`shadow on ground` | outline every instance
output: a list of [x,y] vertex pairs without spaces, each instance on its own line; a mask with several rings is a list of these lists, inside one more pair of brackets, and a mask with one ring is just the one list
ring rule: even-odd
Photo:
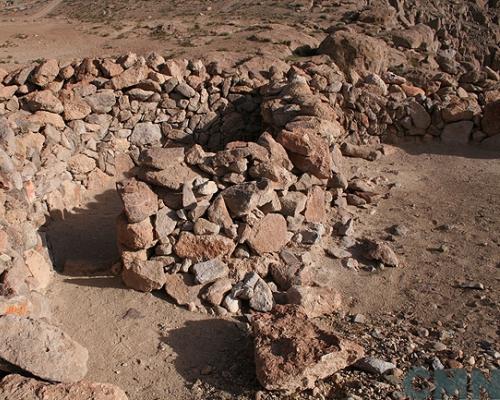
[[86,276],[98,273],[109,272],[111,265],[117,261],[119,257],[116,241],[116,219],[122,209],[122,205],[116,190],[108,190],[93,197],[92,201],[79,208],[75,208],[70,211],[59,211],[54,212],[50,221],[39,230],[45,235],[55,269],[63,275],[72,276]]
[[248,333],[244,332],[238,327],[237,323],[222,319],[210,319],[195,321],[187,321],[183,327],[169,332],[168,336],[160,337],[161,341],[171,347],[177,355],[174,364],[177,371],[188,383],[195,384],[198,380],[205,384],[220,390],[226,391],[232,395],[239,395],[245,392],[259,390],[259,386],[255,376],[255,371],[252,340]]

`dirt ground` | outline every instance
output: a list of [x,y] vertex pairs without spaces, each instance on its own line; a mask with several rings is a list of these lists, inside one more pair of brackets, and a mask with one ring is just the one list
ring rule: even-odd
[[[463,327],[454,340],[464,348],[474,348],[481,339],[495,343],[499,333],[496,317],[498,313],[500,268],[500,156],[472,146],[452,149],[434,143],[390,148],[389,154],[376,162],[347,158],[350,175],[370,178],[377,183],[381,192],[390,187],[389,195],[375,206],[351,211],[356,215],[355,237],[392,239],[394,247],[404,261],[404,266],[370,272],[361,268],[357,271],[343,267],[339,261],[328,257],[321,251],[313,251],[317,283],[341,290],[344,300],[344,312],[348,314],[363,314],[367,319],[380,322],[389,314],[405,313],[424,326],[448,323]],[[235,398],[239,395],[252,397],[259,389],[253,374],[251,339],[236,320],[216,318],[188,312],[173,305],[161,294],[144,294],[125,289],[118,278],[107,276],[87,276],[82,272],[79,276],[60,275],[50,290],[49,296],[55,318],[70,335],[90,350],[89,379],[117,384],[128,392],[131,400],[214,398]],[[116,203],[108,201],[94,213],[90,211],[87,216],[95,216],[94,221],[101,220],[101,237],[112,235],[113,218],[101,219],[116,212]],[[95,231],[88,232],[89,225],[72,224],[73,236],[95,235]],[[465,290],[456,286],[464,282],[483,283],[485,291]],[[209,385],[215,395],[197,397],[198,385]],[[389,234],[394,225],[404,226],[409,230],[403,237]],[[69,239],[64,247],[68,253],[82,246]],[[95,251],[86,261],[101,260]]]
[[[390,154],[375,162],[347,159],[349,175],[372,178],[377,184],[378,191],[390,193],[376,205],[355,210],[355,237],[389,239],[405,264],[401,267],[370,271],[362,267],[357,271],[347,268],[317,249],[313,253],[317,284],[337,288],[343,294],[345,314],[364,314],[367,319],[383,323],[386,315],[402,312],[424,326],[451,323],[461,327],[455,339],[463,347],[472,349],[482,340],[497,343],[500,266],[500,155],[473,146],[451,149],[434,143],[391,148]],[[221,319],[186,311],[174,305],[162,294],[145,294],[125,289],[119,279],[104,272],[116,258],[114,220],[121,207],[111,186],[90,205],[47,227],[57,268],[61,270],[48,294],[55,320],[76,340],[89,349],[90,357],[88,380],[114,383],[126,391],[131,400],[253,398],[259,389],[254,373],[251,340],[242,324],[233,319]],[[208,57],[215,52],[222,52],[230,59],[244,58],[254,54],[271,54],[287,60],[295,57],[294,50],[305,45],[316,46],[325,34],[318,28],[328,26],[344,11],[355,6],[356,2],[286,1],[239,2],[225,1],[166,2],[156,1],[98,1],[91,8],[79,1],[15,1],[13,6],[0,6],[0,67],[8,69],[41,58],[55,58],[68,61],[78,57],[115,55],[129,52],[146,53],[155,50],[169,56]],[[484,291],[460,289],[462,282],[483,283]],[[400,236],[391,234],[393,225],[406,226],[407,233]],[[68,259],[79,260],[80,264],[61,269]],[[332,245],[333,237],[325,242]]]
[[319,30],[319,26],[329,26],[330,21],[340,15],[335,6],[316,8],[305,2],[298,1],[294,3],[267,1],[258,3],[235,1],[196,1],[187,3],[178,1],[113,1],[95,2],[90,8],[86,2],[53,0],[49,1],[18,0],[17,7],[3,7],[0,1],[0,66],[9,69],[43,58],[56,58],[62,61],[70,61],[76,58],[99,56],[110,56],[133,52],[140,54],[156,51],[163,55],[208,58],[215,52],[224,52],[231,60],[243,59],[256,54],[277,56],[283,59],[294,57],[293,51],[305,44],[315,48],[325,36],[324,32]]

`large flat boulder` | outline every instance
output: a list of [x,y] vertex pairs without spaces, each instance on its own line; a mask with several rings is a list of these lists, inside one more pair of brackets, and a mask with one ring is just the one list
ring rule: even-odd
[[323,379],[353,364],[365,354],[362,347],[350,341],[342,339],[332,332],[321,329],[311,322],[303,311],[297,306],[285,306],[277,305],[271,313],[256,314],[252,318],[252,325],[255,337],[255,356],[257,379],[268,390],[278,390],[288,392],[293,392],[299,389],[312,388],[319,379]]
[[0,316],[0,330],[2,338],[0,342],[0,358],[19,368],[45,380],[70,383],[83,379],[87,372],[88,350],[73,340],[59,328],[49,324],[45,321],[11,315]]

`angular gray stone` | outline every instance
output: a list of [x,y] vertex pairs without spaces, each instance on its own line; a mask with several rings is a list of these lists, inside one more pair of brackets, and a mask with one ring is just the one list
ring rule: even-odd
[[364,357],[356,362],[355,367],[363,371],[373,374],[383,374],[388,371],[397,368],[393,363],[382,360],[377,358],[371,357]]
[[130,137],[130,141],[132,144],[139,145],[158,144],[162,137],[160,125],[154,124],[151,122],[143,122],[137,124],[134,128],[131,136]]
[[253,288],[253,294],[250,300],[250,307],[256,311],[267,312],[271,311],[273,307],[274,303],[273,295],[271,290],[269,286],[263,279],[259,278],[255,284]]
[[40,378],[57,382],[76,382],[82,379],[87,373],[88,350],[73,340],[59,328],[51,325],[44,321],[10,315],[0,317],[0,330],[2,339],[0,341],[0,358]]
[[192,266],[192,271],[195,277],[196,282],[202,284],[210,283],[227,276],[229,272],[227,265],[221,261],[216,259],[198,263]]

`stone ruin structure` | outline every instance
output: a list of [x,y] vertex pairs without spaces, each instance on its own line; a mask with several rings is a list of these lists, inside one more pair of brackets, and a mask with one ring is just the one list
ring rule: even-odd
[[[51,59],[10,72],[0,70],[0,177],[2,206],[0,216],[0,330],[7,339],[0,344],[0,369],[10,371],[24,371],[58,385],[32,381],[25,383],[48,393],[69,390],[86,375],[88,351],[51,323],[44,294],[54,272],[41,227],[65,215],[81,204],[83,196],[114,180],[124,208],[116,223],[121,260],[112,270],[121,274],[125,286],[142,291],[164,290],[180,306],[217,315],[248,314],[255,336],[257,375],[264,388],[291,391],[309,386],[362,358],[363,348],[316,327],[309,319],[340,309],[340,294],[311,282],[309,250],[328,235],[349,236],[352,220],[340,211],[347,205],[364,206],[378,195],[371,185],[359,180],[348,180],[343,170],[343,157],[359,157],[374,161],[385,152],[382,143],[409,140],[434,140],[454,144],[480,143],[491,148],[500,146],[500,94],[498,74],[490,68],[465,70],[457,80],[445,72],[414,80],[389,71],[385,60],[397,58],[380,40],[366,39],[370,46],[357,46],[354,54],[347,54],[343,43],[358,43],[360,34],[340,30],[331,34],[319,48],[321,54],[303,62],[262,64],[258,58],[250,59],[233,68],[197,60],[165,59],[157,53],[144,57],[129,54],[118,58],[86,59],[62,65]],[[366,243],[366,259],[396,267],[401,262],[386,243]],[[282,338],[284,324],[290,327],[286,338],[293,345],[283,349],[294,368],[277,368],[277,355],[269,349]],[[98,393],[102,386],[86,383],[82,393]],[[127,398],[118,388],[108,388],[116,399]],[[413,47],[412,37],[401,34],[403,45]],[[8,377],[15,386],[23,377]],[[305,341],[316,343],[314,353]],[[419,35],[429,34],[423,27]]]

